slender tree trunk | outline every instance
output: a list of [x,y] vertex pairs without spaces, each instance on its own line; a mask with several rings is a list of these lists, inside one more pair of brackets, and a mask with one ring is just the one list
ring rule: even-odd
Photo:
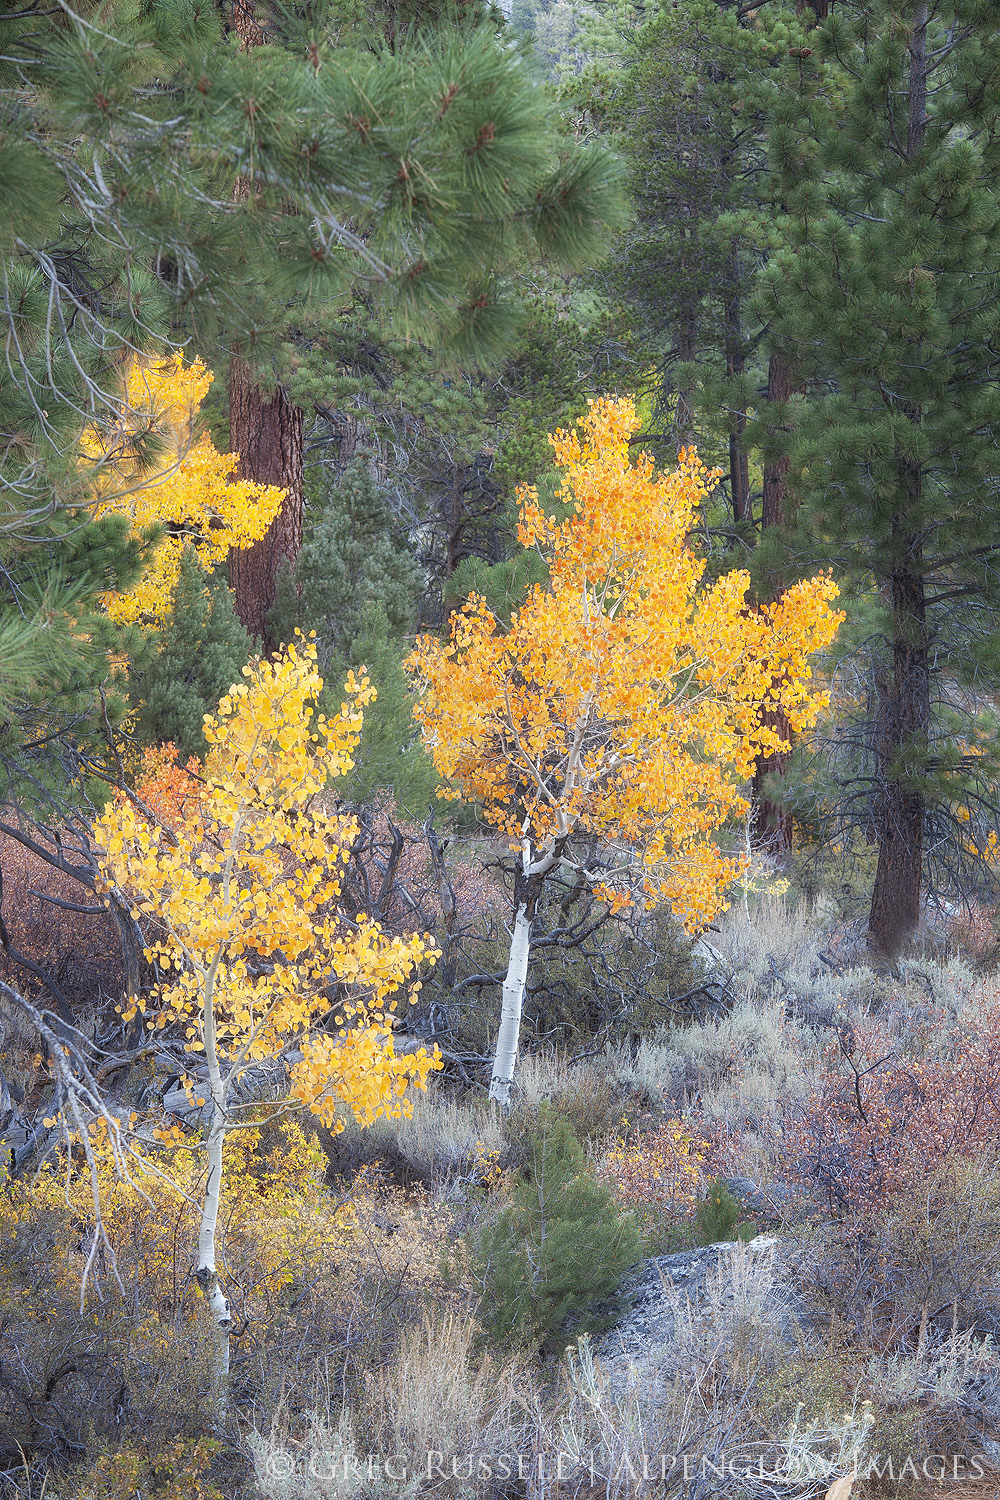
[[505,1112],[509,1106],[512,1084],[518,1056],[519,1034],[529,957],[532,919],[525,901],[517,907],[512,936],[507,973],[503,984],[501,1018],[497,1039],[489,1097],[497,1101]]
[[264,537],[247,549],[231,549],[229,556],[230,584],[234,592],[236,612],[245,628],[270,652],[279,644],[270,637],[266,619],[274,604],[277,578],[283,565],[292,566],[301,547],[303,532],[303,412],[291,404],[280,386],[270,398],[264,395],[245,362],[235,354],[231,361],[229,389],[231,448],[241,454],[235,477],[278,486],[287,490],[285,501]]
[[447,535],[444,574],[445,580],[450,579],[463,559],[469,555],[465,542],[465,533],[470,519],[465,497],[468,477],[468,465],[456,462],[452,464],[450,492],[445,502],[447,509]]
[[207,1139],[208,1172],[199,1233],[196,1279],[204,1297],[206,1310],[212,1326],[217,1348],[217,1376],[223,1388],[229,1372],[229,1339],[232,1322],[229,1304],[220,1285],[216,1265],[216,1233],[220,1206],[225,1133],[225,1117],[215,1105]]
[[[922,839],[926,799],[920,785],[930,725],[930,658],[920,540],[917,532],[922,506],[922,472],[918,462],[897,448],[895,464],[904,513],[893,518],[892,532],[894,564],[886,584],[892,619],[893,672],[890,698],[880,709],[879,758],[882,785],[875,801],[874,821],[879,851],[869,922],[869,942],[882,955],[893,960],[919,921],[923,863]],[[907,158],[912,165],[923,147],[927,107],[927,0],[913,0],[911,16]],[[922,413],[916,405],[902,407],[911,424],[920,425]],[[913,364],[920,363],[920,347],[914,347]]]
[[489,1094],[505,1112],[509,1106],[518,1053],[520,1025],[530,952],[531,930],[545,875],[554,867],[558,857],[556,849],[548,849],[533,860],[528,852],[523,855],[515,880],[514,906],[515,914],[507,972],[502,989],[502,1007]]
[[232,1322],[229,1303],[220,1285],[216,1267],[216,1239],[222,1189],[224,1148],[226,1132],[226,1100],[216,1042],[214,1010],[214,965],[205,982],[203,1006],[203,1027],[205,1054],[212,1111],[206,1144],[208,1167],[199,1232],[196,1279],[203,1296],[206,1316],[210,1323],[216,1352],[213,1396],[218,1415],[225,1416],[230,1359],[230,1331]]
[[[792,819],[764,790],[764,779],[771,775],[782,776],[786,773],[791,751],[757,757],[753,779],[754,843],[768,852],[781,855],[792,847]],[[791,518],[791,501],[788,482],[789,458],[782,454],[764,466],[761,521],[763,530],[787,524]],[[785,356],[778,352],[770,357],[768,375],[768,402],[785,404],[790,400],[792,386],[790,366]],[[785,714],[779,710],[774,712],[761,711],[761,721],[764,726],[773,729],[790,744],[793,732]],[[781,596],[781,581],[775,578],[775,597]]]
[[[745,449],[743,436],[747,423],[745,412],[740,411],[728,439],[731,498],[734,521],[738,523],[752,521],[751,495],[749,475],[749,456]],[[731,380],[743,373],[745,362],[742,351],[730,351],[727,357],[727,372]]]

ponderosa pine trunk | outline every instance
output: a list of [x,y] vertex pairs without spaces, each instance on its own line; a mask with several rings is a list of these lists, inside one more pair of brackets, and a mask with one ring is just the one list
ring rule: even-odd
[[[930,726],[930,656],[921,542],[916,523],[922,511],[922,470],[905,445],[896,449],[894,458],[902,512],[892,518],[893,565],[882,587],[891,611],[893,670],[891,685],[879,709],[877,744],[879,787],[874,801],[873,820],[879,852],[869,920],[869,943],[886,958],[893,960],[919,922],[923,866],[923,831],[926,799],[919,786]],[[928,0],[914,0],[908,46],[910,58],[907,139],[907,158],[912,162],[921,150],[926,130]],[[918,406],[902,406],[909,423],[919,427],[923,416]],[[919,367],[922,352],[915,343],[912,362]]]
[[[268,397],[254,379],[250,368],[235,349],[231,356],[229,384],[230,450],[241,454],[235,478],[278,486],[288,491],[283,505],[263,538],[247,549],[229,551],[229,578],[238,618],[268,654],[280,644],[271,638],[267,621],[276,599],[276,581],[283,564],[293,564],[302,545],[304,456],[303,411],[292,405],[281,386]],[[240,39],[241,50],[249,53],[269,40],[252,0],[231,0],[230,25]],[[236,182],[236,194],[247,191],[247,184]]]
[[922,879],[925,800],[915,777],[905,778],[901,773],[908,757],[919,756],[927,736],[930,718],[930,667],[923,579],[918,569],[919,550],[915,540],[905,559],[893,571],[886,592],[890,595],[893,627],[893,674],[884,700],[880,706],[878,732],[878,775],[881,783],[874,802],[873,821],[878,847],[878,859],[869,920],[869,942],[884,958],[894,959],[919,921]]
[[[744,433],[747,423],[746,414],[740,411],[728,439],[731,500],[735,523],[752,521],[752,513],[749,471],[749,457],[744,442]],[[726,360],[728,377],[731,381],[744,373],[745,359],[742,342],[742,321],[739,296],[735,291],[726,304],[727,344]]]
[[[792,818],[764,790],[764,779],[771,775],[782,776],[786,773],[791,751],[757,757],[753,779],[753,840],[756,846],[774,854],[786,853],[792,847]],[[762,531],[787,524],[790,520],[789,459],[782,453],[764,467],[761,520]],[[768,402],[785,404],[790,400],[792,386],[790,364],[783,354],[777,352],[769,359],[768,380]],[[761,722],[790,743],[793,733],[785,713],[761,711]],[[780,583],[776,582],[776,595],[780,595]]]
[[[757,758],[753,780],[754,842],[769,852],[781,854],[791,850],[793,839],[793,819],[762,788],[767,776],[785,776],[791,756],[790,751]],[[790,464],[787,455],[780,455],[764,467],[761,529],[789,524],[792,519],[788,476]],[[790,364],[781,351],[770,356],[768,375],[768,401],[786,403],[791,399],[792,388]],[[807,24],[812,27],[828,17],[830,0],[797,0],[797,14],[808,17]],[[775,714],[762,713],[762,723],[774,730],[791,745],[793,732],[786,716],[780,712]],[[780,585],[775,596],[780,596]]]
[[291,404],[280,385],[270,397],[263,393],[245,362],[234,353],[229,369],[230,447],[241,454],[235,477],[282,487],[288,494],[264,538],[246,549],[231,549],[229,556],[230,585],[234,593],[236,613],[249,633],[261,641],[265,652],[271,652],[280,644],[271,638],[267,621],[275,600],[277,578],[283,565],[293,565],[303,542],[303,472],[304,450],[303,411]]

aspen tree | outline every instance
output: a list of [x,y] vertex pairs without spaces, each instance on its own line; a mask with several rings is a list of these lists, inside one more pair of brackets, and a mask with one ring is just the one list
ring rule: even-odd
[[558,432],[552,438],[568,520],[546,516],[533,489],[522,490],[519,542],[539,549],[549,568],[548,583],[533,588],[505,631],[479,596],[453,617],[448,641],[422,636],[409,662],[422,688],[415,712],[449,796],[479,803],[487,821],[509,838],[516,858],[512,940],[490,1093],[504,1107],[510,1099],[534,914],[545,880],[558,866],[577,872],[614,908],[634,899],[667,903],[693,931],[710,921],[741,862],[721,852],[713,836],[726,820],[746,810],[739,786],[751,775],[755,757],[783,745],[760,708],[781,709],[794,730],[812,725],[827,695],[811,686],[809,657],[829,644],[842,617],[830,607],[838,589],[826,574],[791,587],[780,599],[757,610],[747,607],[749,576],[735,571],[702,588],[703,563],[688,543],[696,509],[713,480],[692,450],[683,452],[675,472],[657,475],[648,454],[632,455],[629,442],[639,425],[631,399],[593,401],[578,433]]
[[364,915],[347,923],[338,911],[339,871],[357,829],[352,820],[321,811],[317,800],[328,781],[350,770],[371,690],[364,678],[350,679],[340,714],[328,720],[311,708],[322,688],[313,644],[298,642],[275,659],[252,664],[204,723],[209,753],[173,817],[155,822],[129,797],[121,797],[96,824],[106,878],[134,895],[137,915],[161,934],[146,952],[163,977],[144,1007],[149,1029],[179,1028],[200,1068],[185,1081],[192,1101],[204,1105],[206,1174],[196,1274],[217,1331],[218,1375],[223,1387],[228,1368],[230,1312],[217,1265],[223,1154],[231,1132],[260,1125],[261,1105],[248,1102],[240,1083],[262,1067],[270,1076],[266,1117],[309,1111],[329,1129],[340,1130],[345,1103],[361,1122],[408,1113],[407,1085],[422,1086],[439,1060],[423,1051],[396,1058],[391,1039],[395,995],[432,950],[424,936],[390,937]]

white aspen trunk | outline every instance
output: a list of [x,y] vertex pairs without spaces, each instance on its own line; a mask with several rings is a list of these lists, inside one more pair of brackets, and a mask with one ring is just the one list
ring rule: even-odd
[[527,904],[522,902],[518,908],[513,929],[508,967],[502,991],[502,1009],[495,1054],[489,1097],[497,1101],[503,1110],[508,1109],[514,1072],[516,1067],[523,996],[526,981],[530,948],[531,918],[528,913]]
[[198,1263],[196,1277],[217,1332],[220,1374],[225,1378],[229,1370],[229,1332],[232,1322],[229,1304],[219,1284],[215,1261],[216,1233],[220,1203],[225,1125],[224,1117],[216,1106],[209,1131],[207,1146],[208,1171],[198,1243]]
[[203,1019],[203,1030],[209,1086],[213,1108],[207,1139],[208,1169],[198,1241],[198,1262],[196,1276],[213,1328],[217,1349],[216,1378],[216,1404],[221,1416],[225,1414],[225,1396],[229,1372],[231,1315],[229,1303],[220,1287],[216,1267],[216,1235],[221,1198],[223,1159],[226,1130],[226,1092],[219,1065],[214,1026],[214,964],[205,980]]

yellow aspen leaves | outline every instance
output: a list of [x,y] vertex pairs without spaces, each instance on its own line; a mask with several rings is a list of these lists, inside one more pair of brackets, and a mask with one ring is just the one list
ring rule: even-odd
[[[140,534],[156,523],[168,528],[139,584],[129,593],[107,593],[102,602],[116,621],[160,627],[168,614],[185,544],[193,544],[204,567],[211,573],[232,548],[244,549],[263,537],[280,508],[287,492],[277,487],[232,478],[240,454],[219,454],[208,435],[197,431],[197,414],[214,376],[199,360],[186,366],[180,352],[158,361],[134,358],[126,376],[124,409],[127,415],[113,447],[107,435],[88,428],[83,440],[84,455],[99,462],[97,516],[114,512],[128,516],[132,533]],[[162,444],[152,476],[145,478],[139,460],[141,447],[153,436]]]
[[137,908],[150,915],[159,937],[146,952],[164,976],[145,1009],[150,1029],[179,1025],[186,1030],[188,1051],[204,1052],[209,1025],[228,1088],[248,1066],[290,1054],[286,1105],[309,1109],[336,1130],[344,1102],[363,1120],[408,1112],[407,1085],[422,1086],[440,1060],[423,1050],[403,1057],[393,1055],[391,1010],[384,1001],[407,984],[420,962],[437,956],[426,936],[391,936],[365,917],[344,922],[337,907],[342,861],[358,831],[351,818],[322,811],[317,800],[329,781],[348,770],[360,738],[364,707],[375,695],[364,675],[351,679],[340,715],[327,719],[314,708],[322,687],[313,644],[301,641],[273,660],[254,662],[204,723],[209,752],[180,797],[169,798],[169,816],[163,824],[122,796],[95,825],[105,879],[127,892]]
[[759,754],[788,747],[761,720],[761,709],[781,710],[795,731],[811,726],[828,697],[811,682],[810,658],[831,642],[843,616],[831,607],[838,589],[827,575],[792,586],[775,603],[756,610],[747,603],[748,576],[740,571],[703,585],[704,563],[688,545],[697,507],[715,479],[691,450],[681,454],[676,471],[658,475],[649,456],[629,449],[639,425],[631,398],[595,400],[577,432],[558,431],[551,439],[561,477],[560,498],[572,506],[567,520],[546,515],[533,488],[521,490],[519,540],[539,550],[549,567],[549,582],[533,588],[506,631],[475,595],[452,620],[449,642],[423,636],[408,662],[422,689],[415,712],[445,786],[444,795],[478,801],[487,819],[522,852],[561,851],[575,834],[596,835],[609,851],[601,892],[613,903],[627,902],[636,860],[643,862],[645,900],[666,900],[692,929],[704,925],[720,907],[722,889],[739,871],[739,860],[722,855],[711,837],[727,819],[746,810],[740,791]]

